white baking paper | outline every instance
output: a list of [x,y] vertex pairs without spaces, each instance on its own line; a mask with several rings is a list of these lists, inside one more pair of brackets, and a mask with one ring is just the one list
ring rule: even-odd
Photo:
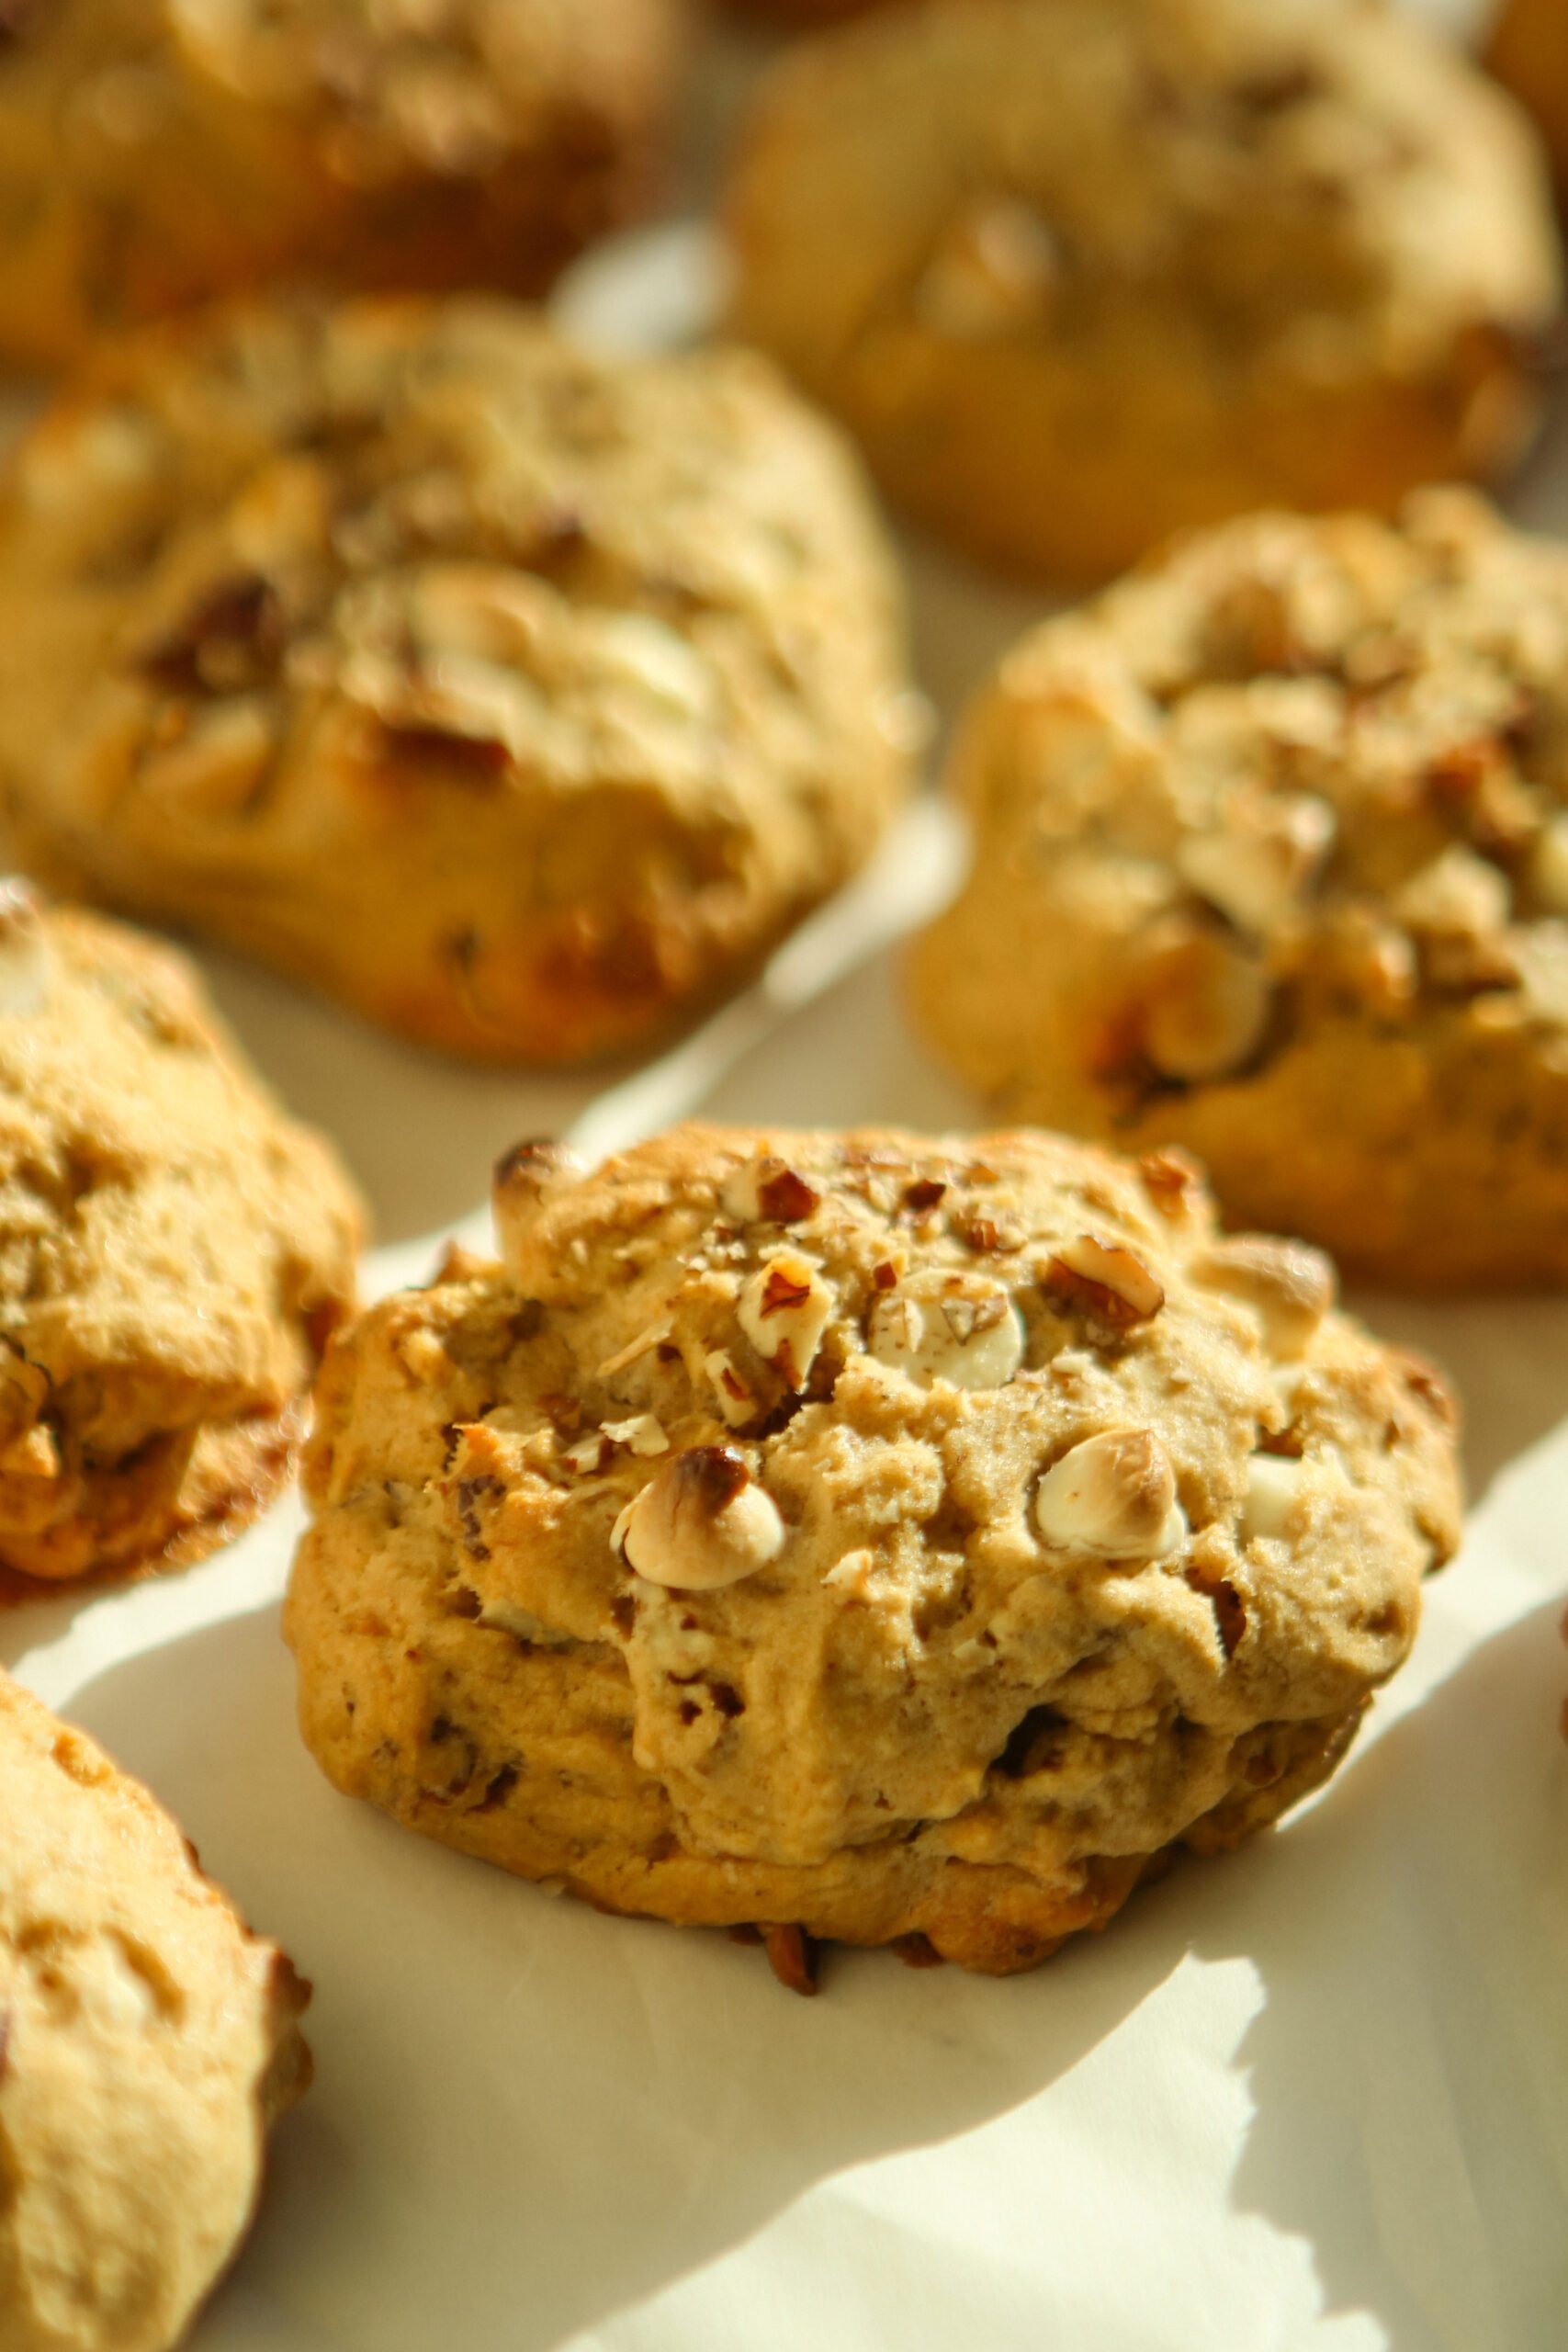
[[[611,1920],[414,1839],[332,1792],[299,1744],[276,1610],[301,1516],[292,1498],[231,1550],[189,1574],[87,1600],[41,1600],[0,1617],[0,1658],[144,1777],[182,1819],[213,1871],[315,1980],[316,2088],[281,2131],[258,2230],[197,2333],[197,2352],[1562,2352],[1568,2339],[1568,1753],[1557,1728],[1568,1663],[1556,1634],[1568,1588],[1568,1301],[1433,1306],[1358,1300],[1381,1329],[1444,1357],[1464,1386],[1474,1510],[1462,1558],[1434,1586],[1417,1653],[1337,1782],[1280,1832],[1224,1861],[1189,1864],[1032,1977],[998,1984],[835,1951],[815,2003],[784,1994],[760,1957],[715,1935]],[[973,1107],[926,1062],[900,1019],[893,936],[941,898],[961,854],[950,823],[917,810],[868,883],[788,947],[759,988],[651,1070],[614,1082],[484,1076],[401,1048],[249,967],[203,956],[227,1013],[292,1104],[336,1134],[374,1201],[384,1245],[366,1270],[372,1293],[423,1273],[454,1227],[477,1236],[489,1160],[518,1135],[567,1130],[601,1150],[699,1107],[723,1118],[973,1124]],[[621,341],[689,331],[704,312],[712,249],[684,231],[598,260],[572,291],[574,316]],[[923,674],[945,712],[1038,606],[922,548],[910,550]],[[1535,522],[1568,526],[1568,414],[1519,502]],[[732,48],[693,132],[694,172],[716,153],[723,98],[747,63]]]

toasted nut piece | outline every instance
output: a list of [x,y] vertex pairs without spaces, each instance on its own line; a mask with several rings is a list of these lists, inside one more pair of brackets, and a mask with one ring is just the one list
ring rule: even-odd
[[1023,1363],[1026,1342],[1021,1317],[1005,1286],[979,1274],[929,1269],[875,1297],[869,1318],[867,1344],[874,1360],[927,1388],[939,1380],[971,1390],[989,1390],[1007,1385]]
[[1139,1172],[1155,1207],[1170,1222],[1179,1222],[1191,1216],[1202,1201],[1206,1181],[1204,1170],[1197,1160],[1178,1147],[1167,1147],[1145,1156],[1139,1162]]
[[0,1017],[20,1017],[40,1011],[48,992],[51,955],[38,899],[26,882],[14,877],[0,878]]
[[581,1475],[605,1468],[615,1450],[621,1449],[639,1457],[655,1457],[669,1451],[670,1439],[656,1416],[642,1413],[615,1422],[607,1422],[566,1448],[562,1458]]
[[1184,880],[1241,930],[1256,936],[1266,936],[1288,920],[1320,871],[1335,840],[1338,823],[1329,803],[1313,795],[1286,794],[1235,804],[1221,830],[1187,837],[1178,847],[1175,863]]
[[1046,1543],[1056,1547],[1089,1551],[1112,1558],[1160,1558],[1180,1548],[1188,1539],[1188,1522],[1176,1498],[1175,1476],[1165,1450],[1151,1430],[1120,1428],[1084,1441],[1062,1456],[1042,1478],[1035,1500],[1036,1523]]
[[1039,316],[1061,277],[1061,252],[1049,227],[1035,209],[1013,198],[992,197],[971,206],[943,237],[913,291],[913,306],[920,322],[939,335],[962,340],[982,340],[1010,333]]
[[781,1253],[767,1261],[745,1283],[737,1307],[737,1318],[743,1333],[762,1358],[772,1363],[789,1387],[799,1391],[805,1385],[835,1304],[832,1293],[816,1268],[795,1253]]
[[1303,1244],[1259,1237],[1244,1237],[1216,1244],[1190,1264],[1190,1277],[1202,1287],[1222,1290],[1256,1312],[1261,1321],[1264,1344],[1276,1358],[1287,1359],[1301,1356],[1336,1300],[1337,1281],[1333,1263],[1321,1252]]
[[1511,912],[1511,892],[1504,873],[1462,845],[1454,844],[1404,884],[1391,901],[1393,914],[1420,938],[1485,940],[1506,929]]
[[720,1415],[730,1428],[739,1429],[755,1417],[759,1409],[758,1400],[738,1372],[729,1355],[722,1351],[714,1351],[705,1355],[704,1367],[714,1386]]
[[1068,1241],[1052,1257],[1042,1277],[1043,1286],[1122,1329],[1152,1318],[1165,1306],[1166,1291],[1144,1262],[1128,1248],[1085,1233]]
[[1529,865],[1529,881],[1535,896],[1549,914],[1568,917],[1568,812],[1551,818],[1534,844]]
[[1298,1458],[1259,1453],[1252,1456],[1248,1465],[1247,1492],[1238,1532],[1244,1544],[1256,1540],[1283,1540],[1287,1533],[1291,1515],[1303,1490],[1303,1464]]
[[1144,1048],[1154,1067],[1168,1078],[1195,1082],[1223,1079],[1244,1065],[1261,1043],[1271,1009],[1271,987],[1259,959],[1242,945],[1213,932],[1193,931],[1172,937],[1152,956],[1144,978]]
[[521,1241],[548,1191],[581,1178],[586,1172],[585,1164],[570,1148],[547,1138],[536,1138],[517,1144],[496,1162],[492,1176],[492,1212],[503,1261],[513,1266]]
[[740,1223],[761,1221],[782,1224],[798,1223],[809,1216],[819,1204],[820,1194],[779,1156],[763,1153],[741,1165],[726,1182],[721,1196],[724,1209]]
[[719,1589],[741,1580],[780,1556],[786,1540],[784,1523],[772,1497],[753,1479],[744,1461],[728,1447],[697,1447],[674,1455],[621,1512],[612,1534],[612,1544],[638,1575],[667,1589],[695,1590]]

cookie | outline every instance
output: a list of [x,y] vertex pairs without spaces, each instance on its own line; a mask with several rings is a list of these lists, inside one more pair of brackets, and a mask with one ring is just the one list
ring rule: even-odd
[[946,1060],[1008,1116],[1040,1116],[1141,1149],[1179,1142],[1202,1158],[1230,1217],[1305,1234],[1366,1278],[1427,1290],[1568,1281],[1568,555],[1511,530],[1470,492],[1423,492],[1396,526],[1359,518],[1257,518],[1192,540],[1077,616],[1041,628],[1007,659],[971,716],[954,769],[977,836],[968,886],[916,951],[912,977],[916,1017]]
[[657,174],[679,57],[681,0],[12,0],[0,13],[0,363],[52,368],[108,333],[215,296],[290,276],[356,288],[485,286],[527,295],[542,291],[587,242],[639,209]]
[[1171,532],[1269,504],[1387,509],[1420,482],[1498,476],[1517,457],[1540,415],[1539,345],[1560,306],[1559,259],[1541,156],[1519,111],[1457,52],[1392,8],[1226,0],[941,0],[877,16],[775,66],[744,143],[728,203],[739,273],[731,321],[852,426],[886,488],[912,513],[973,553],[1029,573],[1076,581],[1105,578]]
[[1568,46],[1562,12],[1556,0],[1507,0],[1488,52],[1489,67],[1536,118],[1543,130],[1560,182],[1568,185]]
[[1150,1868],[1178,1847],[1226,1848],[1325,1779],[1416,1634],[1421,1579],[1455,1544],[1459,1506],[1449,1405],[1430,1369],[1379,1346],[1335,1309],[1332,1268],[1302,1246],[1218,1238],[1201,1181],[1179,1155],[1134,1163],[1037,1132],[926,1142],[906,1134],[817,1135],[690,1126],[587,1171],[556,1147],[523,1147],[497,1170],[502,1264],[456,1256],[428,1289],[388,1299],[336,1339],[322,1370],[305,1478],[315,1522],[299,1550],[286,1611],[306,1741],[333,1783],[427,1835],[616,1911],[764,1930],[780,1967],[802,1979],[810,1939],[918,1945],[985,1973],[1029,1968],[1077,1930],[1102,1926]]
[[204,1876],[178,1828],[141,1785],[120,1773],[93,1744],[0,1674],[0,2109],[5,2194],[0,2199],[0,2331],[7,2352],[163,2352],[176,2342],[235,2252],[256,2204],[267,2129],[308,2087],[311,2062],[297,2024],[310,1992],[276,1947],[250,1935],[227,1897]]
[[0,887],[0,1571],[51,1580],[181,1564],[201,1557],[257,1515],[290,1472],[307,1387],[328,1335],[352,1304],[360,1216],[351,1187],[325,1144],[286,1119],[214,1021],[191,971],[171,952],[89,913],[41,907],[24,888]]
[[0,477],[0,795],[21,863],[80,892],[193,926],[265,956],[410,1036],[494,1061],[566,1062],[641,1044],[732,985],[869,854],[910,775],[910,711],[896,571],[849,452],[754,359],[722,353],[630,362],[585,355],[522,308],[467,300],[231,311],[120,346],[45,417]]

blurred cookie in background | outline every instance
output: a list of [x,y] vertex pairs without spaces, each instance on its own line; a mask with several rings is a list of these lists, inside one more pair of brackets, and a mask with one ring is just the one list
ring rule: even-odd
[[1506,0],[1487,52],[1489,67],[1536,117],[1545,134],[1560,182],[1568,183],[1568,22],[1559,0]]
[[1426,1289],[1568,1283],[1568,551],[1512,531],[1472,492],[1422,492],[1395,526],[1368,518],[1257,517],[1193,537],[1078,614],[1044,625],[1010,654],[969,716],[954,775],[976,828],[973,871],[958,900],[916,947],[911,978],[919,1023],[946,1061],[1008,1117],[1040,1117],[1138,1149],[1184,1144],[1205,1162],[1227,1217],[1306,1236],[1365,1278]]
[[254,2215],[270,2128],[308,2087],[311,2058],[298,2026],[310,1992],[276,1947],[251,1935],[228,1898],[202,1874],[193,1849],[149,1792],[5,1675],[0,1680],[0,2131],[6,2194],[0,2201],[0,2329],[7,2352],[168,2352],[229,2265]]
[[0,364],[51,368],[98,334],[281,276],[372,288],[482,286],[536,295],[585,244],[640,209],[657,178],[682,46],[682,0],[15,0],[0,16]]
[[646,1044],[744,977],[779,936],[869,854],[908,781],[919,707],[905,673],[900,583],[852,450],[754,357],[714,353],[637,362],[590,356],[526,310],[493,300],[411,301],[326,309],[260,305],[175,323],[106,354],[27,437],[0,476],[0,797],[25,864],[79,891],[249,947],[410,1036],[491,1060],[563,1062]]
[[290,1474],[310,1380],[330,1332],[353,1305],[360,1217],[353,1191],[325,1143],[288,1121],[216,1023],[192,970],[172,951],[92,913],[46,906],[15,882],[0,885],[0,1571],[50,1581],[183,1564],[202,1557],[256,1516]]
[[1538,346],[1560,310],[1559,251],[1539,140],[1520,111],[1453,48],[1392,9],[1223,0],[925,0],[791,52],[772,69],[742,144],[727,207],[739,274],[730,323],[777,356],[857,433],[884,484],[915,514],[982,558],[1064,582],[1103,578],[1173,531],[1266,504],[1386,509],[1423,481],[1504,474],[1527,445],[1540,413]]

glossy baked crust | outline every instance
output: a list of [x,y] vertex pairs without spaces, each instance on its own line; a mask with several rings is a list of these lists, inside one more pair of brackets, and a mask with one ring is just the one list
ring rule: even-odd
[[1556,0],[1506,0],[1486,57],[1491,69],[1537,119],[1547,140],[1560,184],[1568,185],[1568,28]]
[[657,175],[681,47],[681,0],[13,0],[0,16],[0,362],[53,368],[100,335],[220,294],[289,277],[359,288],[486,286],[524,295],[540,293],[585,243],[639,208]]
[[93,1744],[0,1674],[0,2133],[6,2193],[0,2199],[0,2332],[7,2352],[168,2352],[229,2263],[252,2219],[269,2127],[307,2088],[311,2062],[297,2024],[310,1992],[276,1947],[250,1934],[227,1898],[204,1876],[180,1831],[141,1785],[120,1773]]
[[1401,523],[1260,517],[1190,540],[1078,615],[1043,626],[1007,658],[971,714],[953,773],[976,824],[974,867],[959,900],[919,944],[911,967],[915,1013],[945,1058],[1008,1116],[1043,1116],[1141,1148],[1179,1141],[1202,1157],[1230,1218],[1306,1234],[1366,1277],[1428,1290],[1568,1281],[1568,560],[1557,545],[1517,534],[1468,492],[1414,500]]
[[1421,1577],[1455,1544],[1458,1498],[1450,1407],[1434,1374],[1337,1314],[1326,1261],[1280,1243],[1221,1243],[1201,1183],[1179,1159],[1136,1166],[1038,1132],[940,1140],[686,1127],[585,1172],[549,1148],[516,1154],[497,1175],[504,1264],[457,1259],[428,1288],[385,1301],[334,1342],[322,1374],[306,1479],[316,1522],[299,1551],[286,1612],[307,1742],[333,1781],[423,1833],[619,1911],[880,1944],[915,1936],[964,1966],[1001,1973],[1033,1965],[1077,1929],[1103,1925],[1152,1863],[1178,1847],[1221,1848],[1270,1821],[1334,1768],[1373,1690],[1404,1661],[1416,1629]]
[[92,914],[38,906],[12,884],[0,890],[0,1590],[11,1598],[20,1578],[64,1579],[184,1564],[203,1556],[260,1512],[291,1472],[306,1394],[327,1336],[352,1306],[361,1214],[351,1185],[326,1144],[288,1120],[218,1025],[189,967],[174,952]]
[[1106,578],[1171,532],[1268,504],[1387,509],[1422,481],[1506,472],[1540,415],[1539,339],[1558,314],[1560,263],[1539,142],[1517,109],[1457,51],[1393,8],[1198,0],[925,0],[788,54],[763,87],[728,200],[739,272],[731,321],[850,424],[897,501],[968,550],[1027,572],[1076,582]]
[[726,989],[871,853],[911,773],[899,584],[852,455],[758,360],[726,353],[634,361],[587,356],[525,308],[467,300],[231,310],[110,350],[25,440],[0,479],[0,787],[23,863],[91,896],[198,928],[266,956],[410,1036],[494,1061],[565,1062],[644,1044]]

